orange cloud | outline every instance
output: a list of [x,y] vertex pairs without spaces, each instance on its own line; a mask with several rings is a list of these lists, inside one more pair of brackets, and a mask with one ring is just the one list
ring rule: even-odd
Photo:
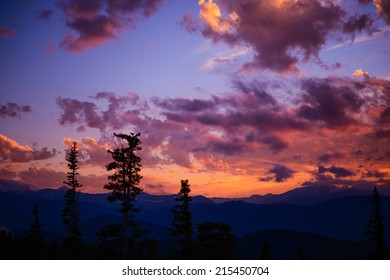
[[214,31],[219,32],[223,32],[227,31],[232,28],[234,22],[238,20],[238,16],[234,13],[230,14],[229,18],[225,19],[223,18],[218,5],[210,0],[207,2],[204,0],[199,0],[198,4],[200,8],[200,18]]
[[23,162],[27,162],[35,160],[41,160],[48,159],[56,155],[56,150],[54,149],[51,151],[45,147],[40,150],[34,149],[27,145],[24,146],[9,138],[1,134],[0,135],[0,161]]
[[364,71],[361,69],[357,69],[353,74],[354,77],[365,76],[363,77],[368,77],[368,72]]

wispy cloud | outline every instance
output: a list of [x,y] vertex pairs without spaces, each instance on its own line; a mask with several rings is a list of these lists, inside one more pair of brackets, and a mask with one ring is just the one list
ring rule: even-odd
[[365,42],[377,40],[381,37],[389,36],[390,32],[390,26],[385,26],[384,28],[379,31],[375,32],[374,33],[370,35],[370,34],[361,35],[356,37],[352,40],[345,43],[345,42],[334,45],[328,48],[324,49],[324,51],[330,51],[341,48],[346,47],[353,45],[360,44]]
[[235,48],[231,50],[216,53],[212,58],[210,58],[201,65],[202,70],[203,69],[212,69],[218,66],[219,65],[223,64],[248,54],[252,51],[252,48],[248,47],[243,47],[239,48]]

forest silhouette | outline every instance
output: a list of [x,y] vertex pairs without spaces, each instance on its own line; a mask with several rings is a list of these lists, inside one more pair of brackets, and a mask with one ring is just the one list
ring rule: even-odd
[[[293,244],[285,245],[282,240],[277,238],[283,233],[277,228],[239,239],[232,233],[230,224],[218,221],[208,220],[194,225],[191,209],[192,200],[190,184],[187,179],[181,180],[178,194],[174,197],[175,203],[171,210],[171,223],[166,235],[161,239],[147,237],[147,229],[142,227],[139,222],[138,215],[142,210],[137,204],[137,198],[144,190],[138,186],[143,178],[140,174],[142,165],[138,152],[142,150],[140,137],[140,133],[120,134],[113,134],[121,141],[119,147],[106,151],[112,156],[112,162],[107,163],[106,168],[110,173],[108,181],[103,188],[110,191],[107,203],[114,203],[120,215],[118,221],[106,224],[96,232],[99,241],[94,243],[84,239],[80,223],[81,212],[79,199],[82,187],[77,178],[79,166],[77,142],[73,142],[66,157],[68,170],[66,179],[63,183],[67,186],[63,201],[64,205],[61,214],[64,229],[66,233],[61,239],[47,240],[40,219],[39,205],[34,205],[32,212],[32,221],[26,234],[18,234],[6,229],[0,229],[0,259],[6,259],[191,259],[272,259],[273,251],[289,251],[294,254],[296,259],[308,259],[307,249],[312,249]],[[361,218],[366,220],[366,231],[367,241],[358,243],[361,249],[357,258],[370,259],[389,259],[389,249],[386,245],[385,238],[384,216],[381,207],[381,198],[376,187],[372,191],[372,212]],[[326,258],[339,259],[346,256],[336,251],[328,252],[317,258]],[[316,248],[322,239],[308,236],[307,240],[312,240],[312,247]],[[340,241],[340,250],[345,250],[348,246]],[[252,250],[247,252],[245,248],[257,248],[257,253]],[[296,233],[282,232],[293,237]],[[357,249],[350,245],[351,252]],[[284,258],[282,253],[278,258]],[[248,211],[247,215],[253,215]],[[240,219],[245,217],[236,217]]]

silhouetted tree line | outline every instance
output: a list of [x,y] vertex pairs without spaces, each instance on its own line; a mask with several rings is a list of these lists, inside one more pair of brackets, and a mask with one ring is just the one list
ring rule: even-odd
[[[79,166],[77,145],[74,141],[66,158],[68,169],[65,183],[68,187],[64,197],[64,206],[61,214],[64,226],[67,233],[62,242],[45,242],[40,223],[38,205],[34,206],[32,211],[33,217],[28,234],[22,235],[15,235],[6,230],[0,230],[0,259],[160,259],[157,241],[145,238],[147,231],[139,226],[136,218],[138,213],[141,209],[135,206],[137,196],[144,190],[138,186],[142,178],[140,174],[142,164],[137,152],[141,150],[140,134],[117,134],[113,135],[126,143],[117,148],[108,151],[114,160],[106,165],[107,171],[114,171],[108,178],[108,183],[104,185],[104,189],[111,191],[108,202],[119,202],[119,210],[122,222],[108,225],[97,232],[100,241],[97,245],[83,242],[82,233],[80,227],[79,193],[82,186],[77,179]],[[195,232],[191,211],[191,190],[188,180],[181,180],[181,185],[178,195],[175,199],[176,203],[172,210],[172,221],[166,238],[171,246],[169,257],[173,259],[232,259],[235,248],[235,237],[231,232],[230,225],[211,221],[198,224]],[[375,186],[372,197],[373,211],[368,220],[366,234],[371,245],[370,259],[384,259],[389,258],[389,251],[385,248],[384,237],[383,217],[381,210],[379,194]],[[262,250],[259,254],[259,259],[271,259],[271,249],[268,240],[264,240]],[[297,249],[297,258],[306,259],[305,249],[301,247]]]

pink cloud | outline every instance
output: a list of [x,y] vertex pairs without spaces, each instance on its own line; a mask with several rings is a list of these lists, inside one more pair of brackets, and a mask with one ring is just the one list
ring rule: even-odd
[[[212,2],[199,1],[200,11],[200,18],[204,23],[201,29],[203,36],[210,38],[215,42],[222,42],[232,46],[250,46],[254,51],[253,61],[246,64],[244,68],[254,68],[269,69],[280,72],[296,71],[296,63],[303,61],[307,61],[312,58],[317,58],[320,50],[332,32],[339,31],[345,12],[338,6],[329,1],[308,0],[304,1],[269,1],[247,0],[227,0],[216,3]],[[196,30],[194,26],[196,21],[186,16],[181,23],[192,32]]]
[[36,160],[45,160],[53,157],[58,153],[54,148],[50,151],[47,147],[41,148],[43,149],[38,150],[29,146],[23,146],[11,139],[5,136],[0,134],[0,162],[28,162]]
[[[358,14],[350,15],[338,5],[340,1],[307,0],[301,1],[274,1],[240,0],[210,1],[200,0],[199,5],[199,14],[197,18],[185,13],[180,24],[190,33],[200,31],[204,37],[212,39],[215,43],[223,43],[233,47],[249,47],[253,52],[252,61],[245,63],[241,71],[252,71],[258,69],[266,69],[278,72],[298,72],[297,64],[315,61],[323,67],[330,69],[331,67],[324,64],[319,57],[320,51],[330,38],[339,38],[354,37],[355,33],[365,31],[370,35],[373,31],[373,19],[370,14]],[[388,19],[388,0],[374,0],[380,14]]]
[[[147,103],[142,101],[136,94],[130,93],[124,96],[119,97],[112,93],[105,92],[101,92],[92,97],[91,96],[92,101],[81,101],[74,99],[57,97],[56,103],[63,111],[59,120],[60,124],[79,124],[77,130],[82,131],[86,129],[86,127],[99,129],[103,133],[107,128],[114,129],[119,129],[123,127],[125,123],[131,120],[138,121],[140,112],[147,109]],[[104,110],[100,109],[93,101],[96,100],[105,100],[108,102],[107,109]],[[127,107],[125,106],[131,106],[132,110]]]
[[92,0],[83,0],[79,1],[73,0],[62,0],[58,2],[58,6],[64,13],[66,17],[66,24],[74,33],[66,35],[62,41],[61,46],[70,52],[74,53],[83,51],[90,48],[96,47],[110,40],[118,38],[121,32],[134,26],[135,22],[141,17],[147,17],[153,14],[161,4],[163,0],[139,0],[135,1],[115,0],[102,0],[98,1]]
[[0,108],[0,117],[4,118],[9,117],[16,117],[21,118],[21,113],[27,113],[32,112],[31,107],[28,105],[24,105],[24,106],[16,104],[17,103],[8,103],[4,105],[1,105]]
[[[385,80],[369,78],[357,81],[354,79],[329,77],[325,79],[305,79],[295,91],[295,99],[290,102],[280,102],[272,90],[255,81],[234,81],[233,93],[218,96],[214,95],[204,99],[174,98],[152,98],[149,102],[141,99],[136,95],[120,96],[104,92],[91,97],[90,102],[73,99],[58,98],[58,104],[61,109],[60,124],[69,124],[86,129],[97,128],[102,134],[103,138],[85,144],[85,148],[91,155],[91,162],[105,162],[104,158],[92,153],[103,154],[102,142],[107,141],[112,144],[109,136],[114,132],[141,132],[143,164],[149,167],[174,164],[191,169],[196,167],[197,162],[210,163],[206,156],[224,160],[229,159],[228,164],[238,157],[251,158],[257,155],[282,156],[289,154],[291,159],[297,154],[303,155],[299,161],[317,160],[326,163],[346,161],[351,153],[359,148],[355,145],[347,145],[351,149],[334,153],[340,150],[336,143],[330,144],[328,139],[337,139],[343,143],[353,136],[356,143],[364,142],[368,145],[377,145],[383,153],[382,142],[371,143],[375,137],[386,140],[389,128],[387,120],[388,99],[386,94],[387,84]],[[303,143],[312,146],[320,145],[316,152],[308,154]]]

